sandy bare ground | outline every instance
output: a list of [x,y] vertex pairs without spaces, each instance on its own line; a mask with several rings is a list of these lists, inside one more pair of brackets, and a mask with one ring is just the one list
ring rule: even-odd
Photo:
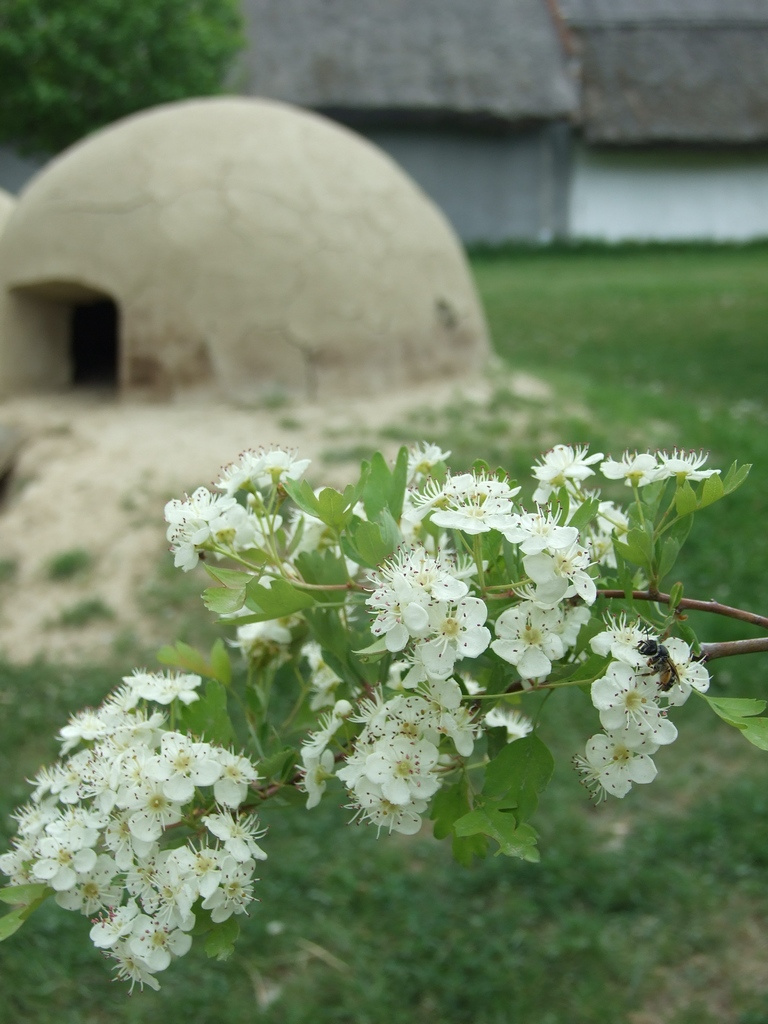
[[[0,581],[0,655],[20,663],[41,656],[50,659],[94,662],[109,656],[117,637],[130,631],[146,645],[170,642],[141,606],[141,594],[162,558],[168,558],[163,511],[165,500],[216,480],[218,470],[245,449],[276,444],[295,448],[313,460],[336,445],[350,448],[364,436],[380,446],[374,431],[399,422],[414,407],[445,408],[457,396],[482,402],[490,387],[486,380],[439,384],[383,396],[328,404],[297,404],[273,410],[234,408],[208,400],[159,405],[120,400],[96,393],[71,393],[63,396],[16,399],[0,404],[0,424],[18,431],[23,441],[6,499],[0,509],[0,563],[15,566],[14,577]],[[85,549],[93,557],[92,567],[68,581],[51,581],[48,570],[51,558],[74,549]],[[81,602],[99,598],[115,615],[75,628],[60,625],[61,615]],[[330,468],[316,461],[308,473],[313,484],[343,484],[351,479],[356,467],[334,463]],[[538,383],[512,378],[513,386],[522,393]],[[384,442],[380,447],[393,453],[397,445]]]

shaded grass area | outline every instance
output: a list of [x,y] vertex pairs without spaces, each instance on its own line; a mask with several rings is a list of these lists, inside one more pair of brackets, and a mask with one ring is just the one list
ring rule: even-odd
[[[594,810],[570,769],[569,757],[597,727],[587,697],[576,691],[548,705],[542,736],[557,754],[558,766],[538,819],[543,861],[538,867],[493,857],[466,872],[451,861],[449,849],[426,836],[377,838],[371,829],[346,826],[349,813],[330,802],[309,814],[264,813],[270,829],[258,903],[230,962],[211,963],[197,950],[162,975],[163,990],[126,997],[124,986],[109,984],[107,967],[87,940],[87,920],[46,906],[14,940],[0,945],[1,1020],[37,1024],[166,1021],[376,1024],[407,1022],[572,1024],[611,1021],[639,1024],[768,1024],[768,758],[707,714],[703,702],[692,700],[675,714],[680,740],[657,755],[658,780]],[[439,416],[418,413],[398,428],[403,441],[426,437],[453,449],[456,469],[480,455],[522,477],[535,456],[556,441],[586,442],[617,455],[624,447],[679,446],[712,450],[712,464],[726,467],[734,458],[755,463],[752,476],[739,493],[699,517],[678,569],[689,596],[712,597],[765,612],[768,607],[768,542],[763,523],[768,501],[768,351],[768,245],[740,247],[630,247],[476,253],[472,261],[498,353],[511,367],[545,379],[554,397],[520,396],[501,381],[489,406],[459,403]],[[73,708],[98,701],[129,667],[63,669],[41,664],[28,668],[0,665],[0,835],[11,835],[6,812],[27,797],[23,778],[56,753],[51,737]],[[145,599],[191,642],[201,644],[198,594],[205,580],[157,579]],[[766,696],[764,657],[718,663],[714,693]],[[754,632],[736,623],[699,617],[695,624],[705,639],[725,639]]]

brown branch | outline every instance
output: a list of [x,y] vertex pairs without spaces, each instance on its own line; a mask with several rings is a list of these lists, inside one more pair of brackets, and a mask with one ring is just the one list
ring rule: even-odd
[[755,638],[732,641],[705,643],[701,644],[701,654],[699,660],[708,662],[719,658],[752,653],[764,652],[768,651],[768,637]]
[[[676,607],[683,610],[704,611],[740,620],[760,627],[768,630],[768,617],[759,615],[745,610],[725,605],[713,600],[707,601],[686,598],[682,598]],[[632,591],[630,595],[633,600],[648,601],[660,604],[670,604],[670,595],[651,591]],[[626,593],[621,590],[600,590],[597,595],[611,599],[617,599],[626,598]]]

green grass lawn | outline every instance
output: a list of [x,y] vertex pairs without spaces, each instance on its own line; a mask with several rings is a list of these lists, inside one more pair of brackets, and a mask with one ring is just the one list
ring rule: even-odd
[[[94,1024],[104,1022],[319,1024],[593,1024],[768,1024],[768,757],[708,716],[702,702],[692,701],[676,715],[681,739],[656,757],[660,778],[619,801],[593,809],[569,767],[569,756],[595,728],[594,712],[584,695],[574,691],[555,707],[543,725],[543,737],[560,758],[540,811],[542,864],[536,866],[494,857],[467,871],[454,864],[446,847],[425,836],[376,839],[374,830],[346,825],[349,813],[331,803],[305,815],[270,812],[259,902],[232,959],[219,965],[193,952],[161,976],[162,990],[127,997],[88,942],[85,919],[45,906],[15,938],[0,946],[0,1024]],[[688,593],[768,611],[768,550],[764,526],[768,497],[768,246],[597,248],[476,253],[472,262],[498,353],[512,368],[544,379],[551,397],[519,396],[501,382],[487,408],[471,404],[401,425],[403,439],[432,438],[454,449],[456,466],[483,455],[521,475],[535,455],[556,441],[586,442],[617,455],[626,445],[708,448],[714,465],[753,461],[753,474],[742,490],[698,520],[679,573]],[[12,832],[4,814],[26,797],[24,779],[55,752],[52,737],[70,709],[99,699],[129,665],[73,671],[42,664],[28,668],[0,666],[0,769],[2,776],[0,836]],[[768,695],[768,659],[762,656],[718,663],[715,693]],[[751,634],[732,622],[695,622],[707,640]]]

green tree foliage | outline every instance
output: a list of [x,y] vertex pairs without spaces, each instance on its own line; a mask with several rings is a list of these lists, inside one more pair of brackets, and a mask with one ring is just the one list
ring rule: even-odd
[[55,152],[115,119],[156,104],[220,92],[227,71],[244,41],[239,0],[96,0],[4,0],[0,6],[0,142],[13,143],[26,152]]

